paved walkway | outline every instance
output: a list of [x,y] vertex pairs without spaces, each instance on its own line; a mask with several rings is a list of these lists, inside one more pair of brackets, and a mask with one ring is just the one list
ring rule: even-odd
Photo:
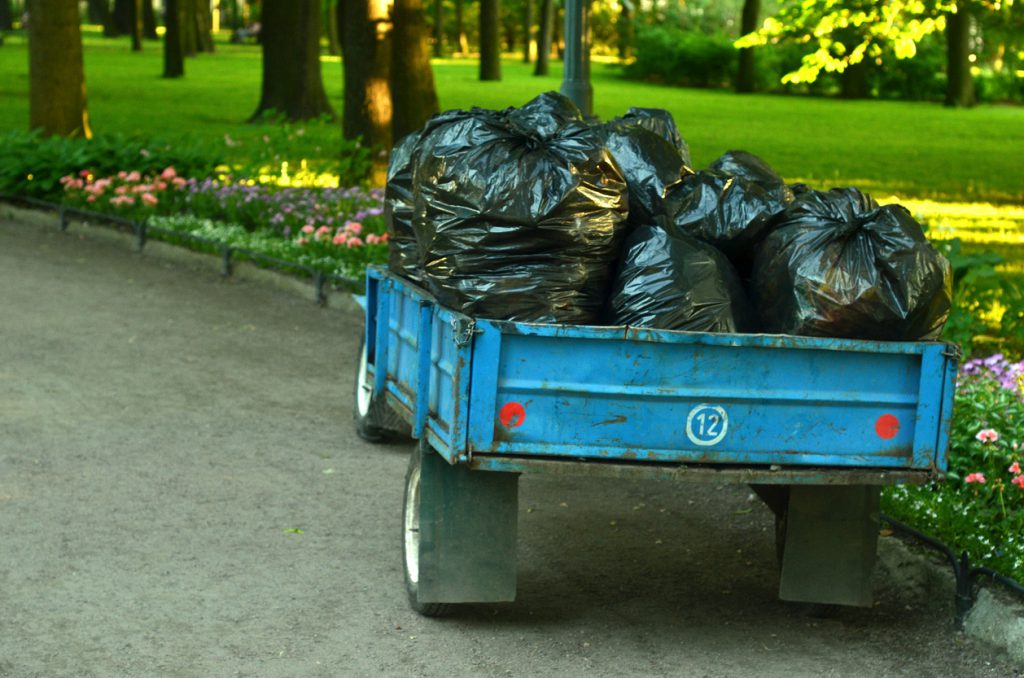
[[520,596],[515,604],[471,607],[450,619],[426,620],[409,611],[400,579],[399,513],[408,446],[372,447],[355,438],[350,421],[353,367],[361,319],[352,310],[318,309],[305,298],[259,284],[220,279],[214,262],[199,268],[132,252],[130,239],[115,243],[77,225],[69,231],[3,219],[0,210],[0,676],[625,676],[1016,676],[1011,661],[950,630],[950,602],[881,575],[877,606],[827,619],[808,618],[803,608],[778,602],[770,514],[742,488],[526,477],[521,483]]

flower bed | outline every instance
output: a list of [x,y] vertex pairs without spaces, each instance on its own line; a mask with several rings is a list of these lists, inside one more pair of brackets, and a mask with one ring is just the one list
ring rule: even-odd
[[983,564],[1024,582],[1024,475],[1020,466],[1024,455],[1024,362],[1011,362],[999,353],[988,358],[970,360],[963,365],[955,401],[955,410],[950,445],[950,467],[944,482],[921,487],[896,487],[886,491],[882,505],[889,514],[939,538],[958,551],[967,551],[973,564]]
[[[227,177],[198,179],[179,177],[172,166],[157,174],[123,171],[111,176],[97,177],[87,170],[61,178],[65,204],[144,221],[161,228],[196,235],[235,247],[247,249],[327,273],[355,279],[361,278],[367,265],[387,261],[387,237],[383,213],[383,191],[379,189],[281,186],[256,183],[250,180],[233,181]],[[195,246],[185,239],[178,239],[184,245]]]

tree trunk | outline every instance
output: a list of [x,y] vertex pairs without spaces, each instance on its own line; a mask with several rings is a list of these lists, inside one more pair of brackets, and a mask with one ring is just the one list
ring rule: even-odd
[[143,0],[142,10],[143,26],[143,38],[149,40],[159,40],[156,30],[157,24],[153,3],[153,0]]
[[28,7],[31,14],[28,30],[30,96],[29,109],[29,129],[42,129],[43,135],[79,135],[91,137],[87,111],[78,2],[74,0],[28,0]]
[[[747,48],[739,50],[736,83],[736,92],[741,93],[752,93],[756,90],[755,53],[755,48]],[[760,0],[745,0],[742,9],[740,33],[744,35],[757,30],[760,10]]]
[[142,44],[144,24],[143,19],[143,0],[132,0],[130,7],[131,29],[130,33],[131,35],[132,51],[142,51]]
[[263,70],[261,99],[252,119],[257,120],[272,112],[280,113],[292,121],[312,119],[325,114],[333,116],[322,82],[320,64],[320,0],[263,0],[261,26],[263,61]]
[[[89,24],[106,25],[109,13],[109,4],[107,0],[88,0],[88,5],[87,16]],[[1,0],[0,6],[10,6],[9,0]],[[5,28],[0,21],[0,29]],[[9,24],[6,28],[10,28]]]
[[945,105],[952,107],[970,107],[976,104],[974,85],[970,68],[970,38],[971,18],[964,3],[960,1],[958,12],[948,14],[946,27],[947,47],[947,87]]
[[444,56],[444,29],[443,0],[434,0],[433,43],[433,55],[438,58]]
[[165,10],[164,61],[164,69],[163,78],[175,78],[184,76],[184,56],[182,47],[181,12],[178,0],[164,0]]
[[501,80],[501,71],[500,56],[501,52],[500,33],[500,0],[480,0],[480,18],[479,22],[480,44],[480,60],[479,79],[483,81],[496,81]]
[[432,70],[430,65],[425,14],[421,0],[394,0],[392,15],[393,24],[391,42],[390,87],[392,102],[392,139],[397,140],[414,131],[420,129],[429,118],[438,112],[439,108]]
[[117,37],[125,35],[130,35],[132,32],[132,10],[135,0],[114,0],[113,10],[108,14],[108,21],[105,25],[103,34],[107,37]]
[[523,40],[524,44],[523,51],[523,63],[531,63],[532,58],[533,38],[533,13],[532,0],[523,0]]
[[868,61],[863,61],[847,66],[844,71],[840,74],[841,88],[840,96],[844,99],[867,99],[870,95],[870,90],[868,81],[869,67]]
[[325,31],[328,43],[328,53],[332,56],[338,56],[341,52],[339,37],[338,4],[338,0],[331,0],[327,3]]
[[631,2],[622,2],[619,16],[616,23],[618,42],[618,54],[620,59],[624,60],[630,58],[634,35],[632,8]]
[[197,8],[196,3],[192,0],[179,0],[179,15],[181,23],[181,34],[182,50],[185,57],[194,57],[199,52],[198,45],[197,20],[196,16]]
[[459,53],[464,54],[468,53],[469,49],[467,36],[465,31],[464,16],[464,0],[455,0],[455,35]]
[[549,74],[549,65],[552,43],[554,16],[554,0],[542,0],[538,34],[537,54],[534,75],[539,76],[545,76]]
[[343,136],[349,140],[360,139],[364,145],[374,149],[390,149],[392,145],[391,127],[392,117],[392,104],[389,83],[390,59],[390,26],[388,22],[386,0],[346,0],[341,6],[344,88]]
[[214,43],[212,33],[212,18],[210,0],[194,0],[195,4],[196,44],[197,51],[211,53],[215,51]]

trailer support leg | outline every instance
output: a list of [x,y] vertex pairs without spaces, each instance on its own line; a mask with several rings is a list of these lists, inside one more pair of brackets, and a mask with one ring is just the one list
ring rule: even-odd
[[876,556],[879,522],[879,488],[875,486],[805,486],[795,485],[790,488],[786,518],[779,597],[784,600],[815,603],[871,606],[873,601],[872,578]]
[[419,564],[418,600],[422,603],[478,603],[513,601],[516,593],[516,540],[518,509],[518,473],[471,471],[463,465],[451,465],[429,447],[424,439],[413,454],[420,455]]

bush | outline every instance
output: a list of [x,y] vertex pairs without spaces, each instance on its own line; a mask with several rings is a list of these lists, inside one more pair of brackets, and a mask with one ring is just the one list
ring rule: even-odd
[[650,80],[676,85],[698,87],[728,87],[731,83],[736,69],[737,52],[732,45],[732,39],[722,34],[708,34],[683,30],[670,24],[637,27],[635,42],[635,61],[626,68],[626,77]]
[[953,303],[950,316],[943,333],[943,339],[959,344],[967,356],[994,348],[1015,353],[1024,353],[1024,294],[1019,281],[996,268],[1005,262],[1003,257],[993,252],[964,252],[960,241],[956,239],[935,245],[950,260],[953,271]]
[[60,200],[63,190],[60,178],[87,170],[97,176],[115,175],[118,171],[137,171],[143,174],[158,174],[168,166],[173,166],[184,176],[207,176],[223,161],[220,156],[200,143],[171,145],[157,140],[146,140],[114,134],[96,137],[90,140],[79,138],[43,137],[37,132],[10,132],[0,136],[0,192],[43,199]]

